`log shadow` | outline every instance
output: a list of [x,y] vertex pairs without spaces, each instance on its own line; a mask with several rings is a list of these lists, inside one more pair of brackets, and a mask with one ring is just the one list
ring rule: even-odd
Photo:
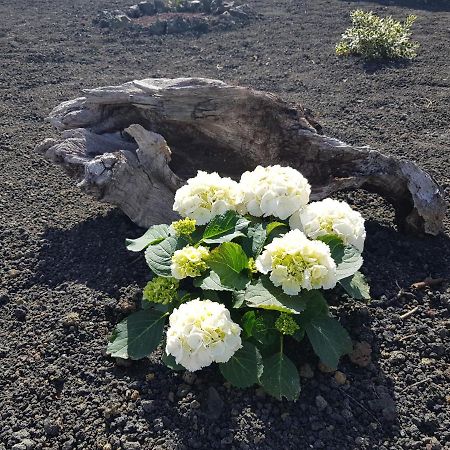
[[398,293],[400,287],[409,288],[413,282],[421,281],[430,276],[434,278],[449,278],[450,246],[450,237],[442,233],[437,236],[415,236],[397,232],[394,228],[372,221],[366,221],[367,238],[364,253],[364,264],[362,270],[370,280],[372,298],[379,298],[382,294],[388,297]]
[[89,219],[80,223],[69,229],[48,228],[42,236],[46,243],[41,247],[38,258],[39,262],[34,276],[30,281],[31,285],[42,284],[54,287],[67,282],[73,282],[85,285],[90,288],[115,296],[119,295],[119,290],[131,284],[144,285],[149,276],[149,270],[145,263],[143,254],[129,252],[125,246],[125,239],[136,237],[143,234],[144,230],[135,225],[118,208],[110,211],[105,215]]
[[[116,296],[120,289],[131,284],[143,286],[149,277],[149,270],[145,262],[143,254],[130,252],[125,248],[125,239],[138,237],[145,231],[131,222],[121,211],[114,209],[105,215],[86,220],[69,229],[48,228],[42,237],[46,242],[40,249],[35,275],[30,280],[30,285],[41,284],[55,287],[65,282],[73,282],[83,284],[90,288]],[[365,262],[362,270],[370,278],[373,297],[377,298],[381,295],[390,295],[398,291],[398,285],[406,287],[429,276],[436,278],[448,276],[448,261],[450,261],[450,238],[445,235],[419,237],[398,232],[392,227],[374,220],[366,221],[367,237],[364,255]]]
[[356,4],[372,3],[376,3],[383,6],[390,7],[388,6],[395,7],[408,8],[412,9],[428,11],[433,12],[446,12],[450,11],[450,5],[448,0],[344,0],[348,3],[352,3],[358,6],[360,6]]

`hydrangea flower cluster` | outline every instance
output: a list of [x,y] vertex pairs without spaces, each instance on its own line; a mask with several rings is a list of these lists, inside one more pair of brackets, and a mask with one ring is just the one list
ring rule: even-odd
[[[138,359],[146,357],[164,340],[164,361],[173,370],[187,369],[193,372],[215,363],[228,381],[239,388],[259,384],[274,397],[295,400],[301,391],[298,371],[288,355],[291,347],[301,351],[302,339],[307,338],[322,362],[329,367],[336,368],[340,357],[352,351],[351,339],[336,319],[331,316],[327,303],[327,292],[337,286],[351,297],[361,299],[368,298],[369,288],[360,272],[365,236],[364,219],[345,202],[330,199],[309,203],[311,187],[301,173],[292,168],[276,165],[245,172],[238,183],[215,173],[200,172],[176,192],[174,208],[183,218],[169,225],[155,225],[140,238],[127,241],[130,251],[145,250],[146,262],[155,276],[144,288],[142,308],[117,325],[107,351],[114,357]],[[291,340],[293,344],[285,347],[284,340]],[[284,374],[283,379],[272,375],[280,372]],[[342,291],[336,290],[333,299]]]
[[336,284],[336,264],[332,258],[329,246],[322,242],[309,240],[300,230],[293,230],[280,237],[275,239],[265,247],[263,252],[256,261],[256,266],[259,271],[264,274],[270,273],[270,280],[277,286],[281,286],[285,294],[296,295],[303,289],[309,290],[316,289],[332,289]]
[[255,170],[246,172],[241,176],[240,183],[240,187],[243,193],[243,200],[239,210],[242,213],[248,213],[253,216],[258,217],[265,217],[272,216],[283,220],[286,219],[299,209],[304,207],[309,201],[309,197],[311,192],[311,188],[306,178],[298,171],[290,167],[283,167],[279,165],[266,167],[258,166]]
[[366,234],[364,224],[364,220],[360,213],[354,210],[345,202],[328,198],[321,201],[311,203],[291,216],[289,223],[291,229],[301,229],[310,239],[315,239],[321,236],[330,235],[334,235],[340,238],[344,243],[356,247],[359,251],[363,251]]
[[201,246],[196,247],[192,246],[187,246],[183,248],[175,251],[171,259],[171,272],[173,277],[180,280],[189,277],[195,278],[208,268],[205,261],[209,254],[209,250],[205,247]]
[[166,353],[174,356],[176,362],[192,372],[208,366],[213,362],[226,363],[236,351],[242,346],[240,337],[241,327],[231,320],[230,313],[224,305],[208,300],[195,299],[183,304],[172,312],[169,319],[169,327],[167,334]]
[[178,298],[179,281],[173,278],[155,277],[153,280],[149,281],[143,290],[143,299],[149,302],[165,304],[169,304]]
[[222,214],[229,210],[236,210],[237,206],[241,201],[241,193],[238,184],[229,178],[222,178],[216,173],[207,173],[199,170],[197,176],[188,180],[186,185],[177,190],[173,207],[173,210],[177,212],[183,217],[187,217],[196,220],[197,225],[206,225],[214,216]]

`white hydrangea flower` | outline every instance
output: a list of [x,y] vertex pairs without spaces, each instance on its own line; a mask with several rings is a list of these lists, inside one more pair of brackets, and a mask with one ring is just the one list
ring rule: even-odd
[[288,232],[283,236],[275,239],[265,247],[264,252],[256,259],[256,266],[259,271],[264,274],[270,273],[270,279],[275,286],[281,286],[285,294],[294,295],[299,293],[301,289],[309,290],[322,288],[327,289],[333,288],[337,284],[336,265],[331,256],[330,248],[324,242],[309,240],[299,229]]
[[169,327],[167,334],[166,353],[174,356],[176,362],[192,372],[208,366],[213,362],[223,363],[228,361],[235,352],[242,347],[240,335],[241,329],[230,317],[230,312],[221,304],[207,300],[196,299],[183,304],[172,312],[169,318]]
[[187,277],[191,277],[193,278],[199,276],[203,271],[207,269],[207,265],[205,261],[209,255],[209,251],[206,247],[200,246],[196,247],[192,246],[187,246],[173,253],[171,267],[172,276],[177,279],[183,279]]
[[346,244],[352,245],[362,252],[366,235],[364,224],[364,220],[360,213],[354,210],[345,202],[327,198],[321,201],[311,203],[301,210],[293,214],[289,222],[291,229],[300,229],[310,238],[315,239],[320,236],[327,235],[335,235],[341,239]]
[[242,201],[242,195],[238,183],[229,178],[222,178],[217,172],[209,173],[199,170],[196,176],[188,180],[186,185],[177,190],[173,207],[174,211],[178,212],[181,216],[195,219],[197,225],[206,225],[214,216],[222,214],[229,210],[236,210],[237,205]]
[[243,201],[239,208],[239,212],[244,214],[248,212],[250,214],[257,217],[266,216],[274,216],[283,220],[286,219],[299,209],[308,204],[311,188],[306,178],[298,171],[290,167],[283,167],[279,165],[273,166],[265,167],[259,166],[254,170],[250,172],[246,172],[241,176],[240,185],[244,195]]

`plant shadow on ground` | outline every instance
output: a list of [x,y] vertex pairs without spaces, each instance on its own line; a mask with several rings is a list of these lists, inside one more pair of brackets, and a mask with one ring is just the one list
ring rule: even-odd
[[378,4],[382,6],[391,7],[398,7],[409,8],[419,10],[423,10],[435,12],[445,12],[450,11],[450,3],[446,0],[345,0],[346,3],[355,4],[356,7],[362,6],[366,3],[374,3]]
[[[392,380],[385,376],[375,356],[371,365],[364,369],[353,366],[345,357],[339,368],[347,375],[348,383],[339,386],[333,375],[316,371],[312,379],[302,379],[302,391],[297,402],[279,401],[264,394],[257,388],[235,389],[225,385],[219,372],[214,366],[198,372],[193,385],[187,385],[183,379],[183,372],[173,373],[159,363],[148,360],[137,362],[127,369],[115,367],[110,369],[112,377],[140,393],[133,412],[127,411],[128,423],[139,423],[144,433],[150,432],[155,440],[163,433],[172,435],[179,448],[229,448],[234,445],[238,448],[272,449],[277,448],[295,449],[310,448],[353,448],[355,442],[361,441],[368,448],[375,448],[398,432],[396,407]],[[119,417],[108,421],[108,432],[112,436],[121,436],[120,424],[124,420]],[[308,361],[313,366],[314,358],[308,344],[302,344],[300,361]],[[153,377],[148,380],[149,372]],[[283,447],[278,446],[284,441]]]
[[[164,426],[164,433],[170,433],[182,448],[210,448],[210,442],[217,442],[217,448],[229,448],[233,444],[240,448],[280,448],[280,441],[284,442],[283,448],[313,448],[349,448],[359,440],[369,448],[377,448],[384,441],[398,432],[396,405],[393,392],[394,382],[382,372],[376,355],[368,368],[357,368],[345,358],[339,367],[347,376],[348,383],[338,386],[333,374],[316,371],[312,378],[301,380],[302,390],[298,402],[279,401],[264,394],[254,387],[246,389],[235,389],[225,385],[217,367],[210,367],[199,372],[193,385],[187,385],[183,379],[183,372],[173,373],[159,363],[148,360],[134,363],[129,369],[113,367],[110,375],[139,392],[139,399],[132,413],[128,412],[128,421],[139,421],[146,431]],[[297,358],[297,364],[308,361],[313,367],[316,360],[308,343],[302,343],[301,353]],[[113,418],[109,423],[108,431],[113,435],[120,435],[118,425],[122,420]],[[243,421],[251,425],[251,436],[241,432]],[[150,372],[152,376],[150,382],[146,377]],[[318,445],[317,441],[322,441],[323,446]],[[251,447],[242,447],[244,443]]]
[[[116,296],[120,289],[131,284],[143,286],[149,278],[149,271],[142,253],[128,252],[125,246],[125,239],[140,236],[145,231],[135,225],[120,210],[112,210],[105,215],[87,220],[69,229],[48,229],[42,237],[46,242],[40,250],[35,276],[30,280],[30,284],[43,284],[53,287],[65,282],[74,282],[83,284],[90,288]],[[398,291],[398,285],[405,286],[429,276],[438,277],[446,277],[447,263],[450,259],[450,238],[446,235],[418,237],[397,232],[394,228],[372,221],[366,222],[367,234],[363,270],[370,280],[373,297]]]
[[[278,448],[279,442],[289,440],[289,448],[351,448],[361,440],[369,448],[377,448],[382,442],[399,433],[394,395],[394,381],[385,375],[379,362],[382,331],[390,319],[388,315],[374,327],[370,308],[360,302],[343,301],[334,311],[355,341],[367,340],[373,348],[372,362],[366,369],[353,365],[346,356],[338,368],[347,375],[348,384],[338,385],[333,376],[316,370],[313,379],[302,379],[302,392],[298,402],[280,402],[263,395],[254,388],[240,390],[227,387],[217,369],[212,367],[202,371],[193,386],[186,385],[181,374],[173,373],[162,365],[156,353],[151,360],[133,362],[131,367],[124,368],[109,364],[108,377],[139,393],[139,399],[124,416],[113,416],[107,421],[109,435],[121,438],[124,420],[153,439],[168,433],[184,448],[208,448],[210,442],[223,442],[218,448],[233,444],[245,443],[260,448]],[[68,230],[48,229],[42,238],[47,242],[41,249],[35,277],[31,282],[56,287],[62,283],[75,282],[117,297],[121,295],[121,289],[133,284],[142,287],[149,274],[142,254],[130,253],[125,249],[124,238],[139,236],[143,231],[117,210],[112,210],[107,215],[87,220]],[[370,219],[366,224],[368,237],[366,242],[364,271],[370,281],[374,298],[395,296],[400,287],[406,287],[430,275],[434,277],[448,276],[446,262],[450,260],[450,239],[445,236],[419,238],[402,234],[390,227]],[[291,355],[298,365],[307,362],[314,366],[317,361],[308,343],[304,342],[300,351],[291,348]],[[243,422],[251,424],[252,435],[248,436],[241,431]],[[212,399],[207,398],[212,387],[219,395]],[[106,381],[101,378],[94,382],[102,384]],[[109,320],[115,322],[119,319],[113,315]],[[150,380],[148,373],[155,375]]]
[[[411,65],[411,60],[405,59],[394,60],[380,59],[363,59],[362,57],[360,64],[365,72],[368,74],[373,74],[379,71],[387,69],[404,69]],[[360,56],[355,58],[361,58]]]

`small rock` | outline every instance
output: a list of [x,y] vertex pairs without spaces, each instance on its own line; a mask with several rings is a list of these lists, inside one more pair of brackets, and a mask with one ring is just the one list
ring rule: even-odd
[[365,341],[357,342],[354,346],[353,350],[349,356],[351,362],[361,367],[367,367],[371,362],[371,357],[372,349],[369,343]]
[[174,392],[169,392],[168,397],[168,398],[170,402],[174,402],[175,400],[175,396]]
[[158,20],[151,25],[147,27],[147,31],[149,35],[164,35],[166,32],[167,26],[167,22],[164,20]]
[[190,386],[185,384],[182,384],[178,387],[177,392],[177,396],[180,398],[182,398],[186,396],[190,391]]
[[389,360],[394,364],[401,364],[405,362],[406,360],[406,356],[400,351],[392,351]]
[[58,436],[61,430],[59,423],[50,419],[46,419],[44,422],[44,430],[46,434],[50,437],[54,437]]
[[315,398],[315,403],[319,411],[323,411],[328,405],[328,403],[323,396],[319,395],[318,394]]
[[422,358],[420,363],[423,365],[431,365],[435,363],[435,360],[430,358]]
[[61,450],[72,450],[75,448],[76,444],[75,438],[71,437],[69,439],[62,444]]
[[155,374],[153,373],[148,373],[145,378],[147,382],[148,381],[151,381],[155,379]]
[[127,9],[126,14],[131,18],[138,18],[142,16],[142,11],[139,6],[140,5],[132,5]]
[[103,445],[102,450],[112,450],[112,445],[108,443],[107,443]]
[[335,369],[333,369],[327,366],[321,362],[318,363],[318,368],[321,372],[326,373],[331,373],[335,372]]
[[306,363],[304,364],[302,364],[299,370],[299,373],[301,377],[306,378],[313,378],[314,376],[314,372],[310,365],[311,364]]
[[335,380],[338,385],[343,385],[345,384],[347,379],[345,373],[344,373],[340,371],[336,371],[336,372],[334,375]]
[[126,442],[122,444],[122,448],[125,450],[141,450],[142,447],[141,446],[139,442]]
[[155,407],[155,403],[154,400],[142,400],[141,403],[141,405],[144,411],[148,413],[152,412],[153,411]]
[[128,368],[129,367],[132,365],[132,361],[130,360],[118,357],[116,357],[115,360],[117,366],[122,367]]
[[17,440],[20,441],[22,440],[30,437],[30,434],[28,430],[22,429],[24,430],[15,431],[17,432],[12,433],[12,437]]
[[208,392],[207,402],[208,416],[213,420],[217,420],[221,415],[224,407],[224,403],[222,399],[217,391],[214,387],[209,387]]
[[18,321],[22,322],[26,320],[26,317],[27,313],[26,309],[21,308],[18,308],[14,309],[14,315]]
[[17,277],[20,273],[20,271],[16,269],[10,269],[8,272],[9,277],[13,278]]
[[265,437],[262,435],[257,435],[253,440],[254,444],[257,445],[261,443],[263,440],[264,442]]
[[[155,5],[153,1],[142,1],[144,2],[140,2],[137,6],[142,16],[143,15],[148,16],[153,15],[157,12],[156,11]],[[132,17],[134,16],[129,16]]]
[[109,420],[116,416],[120,413],[120,405],[117,403],[110,403],[104,407],[103,411],[104,419]]
[[168,11],[168,8],[166,4],[165,0],[154,0],[154,4],[156,12],[157,13],[163,13]]
[[66,327],[74,326],[78,326],[80,321],[80,317],[78,313],[74,312],[71,312],[64,316],[64,317],[62,321],[63,326]]
[[16,444],[11,447],[11,450],[27,450],[27,446],[26,448],[25,444],[21,443],[18,443]]
[[342,413],[342,417],[346,418],[344,419],[349,419],[353,418],[353,416],[352,412],[348,409],[343,409],[341,415]]
[[192,372],[187,371],[183,373],[182,378],[185,383],[189,385],[193,385],[195,382],[197,378],[197,376],[196,374]]
[[3,305],[9,302],[10,301],[10,297],[9,294],[3,291],[1,292],[0,293],[0,305]]
[[25,438],[27,439],[23,439],[21,443],[25,446],[27,450],[31,450],[35,448],[36,444],[32,439],[31,439]]
[[140,397],[140,395],[139,391],[135,390],[133,390],[130,395],[130,399],[133,401],[137,401]]
[[430,442],[426,445],[426,450],[440,450],[442,449],[442,445],[436,437],[432,437]]

